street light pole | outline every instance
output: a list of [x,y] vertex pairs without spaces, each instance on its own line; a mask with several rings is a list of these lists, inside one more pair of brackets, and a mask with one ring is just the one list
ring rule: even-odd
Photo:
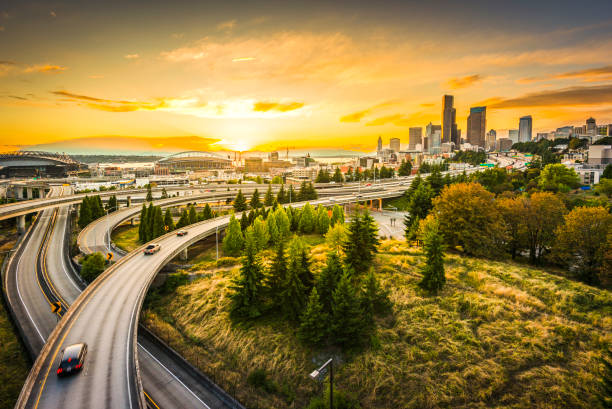
[[319,368],[311,373],[310,376],[313,380],[317,380],[326,367],[329,367],[330,392],[330,409],[333,409],[333,358],[331,358],[326,362]]
[[219,258],[218,239],[218,226],[216,226],[216,258],[217,262]]

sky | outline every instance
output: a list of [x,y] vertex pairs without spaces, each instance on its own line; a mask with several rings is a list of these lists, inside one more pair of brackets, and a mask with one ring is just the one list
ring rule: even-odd
[[260,150],[320,147],[372,151],[380,134],[387,144],[390,137],[398,137],[407,144],[409,127],[440,123],[442,95],[454,94],[458,127],[464,132],[470,106],[487,105],[487,128],[497,129],[502,137],[508,128],[518,128],[519,116],[533,115],[534,132],[552,130],[564,125],[581,125],[592,115],[599,124],[612,123],[612,1],[580,1],[380,1],[376,2],[334,1],[186,1],[7,1],[0,3],[0,143],[5,149],[81,138],[113,136],[113,144],[120,144],[121,138],[158,138],[172,145],[170,137],[203,137],[211,149]]

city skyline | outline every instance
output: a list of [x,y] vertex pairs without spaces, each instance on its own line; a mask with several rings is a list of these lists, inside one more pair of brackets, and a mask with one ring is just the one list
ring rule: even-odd
[[[567,2],[556,3],[555,9],[523,2],[479,8],[478,0],[462,5],[389,2],[381,8],[348,2],[331,5],[315,2],[309,7],[268,2],[266,7],[214,7],[182,1],[171,8],[161,2],[104,7],[67,1],[49,4],[21,3],[0,9],[0,43],[5,51],[0,64],[0,135],[3,147],[43,144],[79,138],[109,135],[124,137],[177,137],[196,136],[207,138],[211,149],[239,150],[325,147],[368,151],[380,136],[408,141],[409,127],[425,127],[427,123],[442,124],[442,95],[452,95],[455,120],[466,138],[469,107],[487,106],[487,127],[499,131],[517,128],[519,117],[533,116],[533,135],[567,125],[581,125],[592,115],[600,123],[612,123],[612,58],[607,51],[612,45],[612,21],[605,18],[611,4],[602,1],[578,5]],[[502,17],[515,29],[506,29],[493,22]],[[446,23],[423,31],[434,17]],[[411,12],[418,20],[407,27],[404,20]],[[578,11],[585,19],[575,20]]]

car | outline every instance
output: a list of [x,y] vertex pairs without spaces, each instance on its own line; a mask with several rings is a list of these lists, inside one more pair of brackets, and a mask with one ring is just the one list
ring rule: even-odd
[[145,255],[149,255],[153,254],[157,252],[161,249],[161,246],[158,244],[150,244],[144,249],[144,253]]
[[371,183],[367,183],[365,186],[368,187],[373,185]]
[[176,235],[179,236],[184,236],[188,234],[189,233],[185,230],[181,230],[177,231]]
[[82,370],[87,353],[87,343],[78,343],[70,345],[63,350],[62,351],[60,357],[60,363],[56,372],[58,376],[65,376],[74,374]]

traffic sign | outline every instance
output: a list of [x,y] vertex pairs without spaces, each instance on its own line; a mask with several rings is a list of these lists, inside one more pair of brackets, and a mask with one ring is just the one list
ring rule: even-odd
[[112,252],[108,252],[107,255],[107,257],[106,257],[109,261],[113,259],[113,255],[114,256]]
[[57,301],[51,304],[51,306],[52,312],[55,313],[59,314],[62,311],[62,307],[61,302]]

